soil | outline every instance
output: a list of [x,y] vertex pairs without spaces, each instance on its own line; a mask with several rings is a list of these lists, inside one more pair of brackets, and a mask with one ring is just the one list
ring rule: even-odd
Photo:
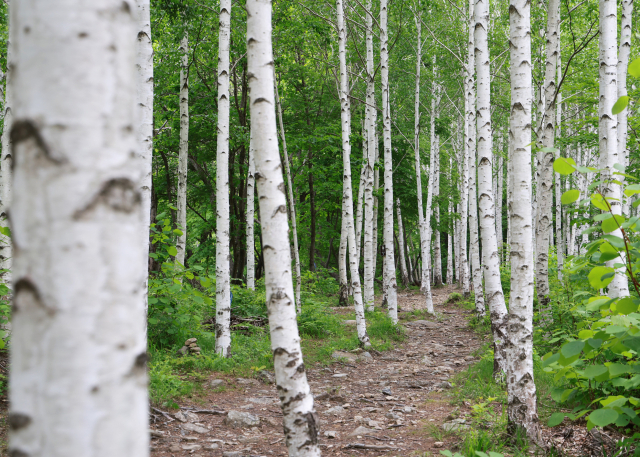
[[[446,394],[450,378],[474,362],[473,352],[481,345],[479,338],[467,326],[467,311],[454,304],[444,304],[454,287],[433,288],[433,299],[437,317],[417,319],[408,312],[424,309],[424,297],[419,293],[399,291],[400,322],[407,330],[408,338],[393,350],[382,353],[372,352],[368,362],[339,359],[329,367],[308,366],[307,375],[315,400],[315,405],[320,421],[319,442],[324,455],[421,455],[428,451],[437,456],[440,450],[451,448],[456,438],[443,432],[442,423],[470,414],[469,407],[452,407]],[[203,427],[201,435],[184,429],[185,424],[177,420],[171,421],[157,411],[151,425],[152,435],[162,435],[152,439],[152,456],[221,456],[226,453],[230,456],[275,456],[288,454],[283,439],[281,414],[275,387],[255,379],[236,379],[213,373],[208,383],[217,379],[223,381],[203,402],[201,397],[197,404],[180,404],[182,412],[204,410],[248,412],[260,418],[260,426],[241,428],[231,428],[224,424],[224,415],[198,413],[192,420]],[[350,436],[360,425],[369,430]],[[383,449],[366,448],[377,445]],[[338,314],[344,309],[334,309]]]

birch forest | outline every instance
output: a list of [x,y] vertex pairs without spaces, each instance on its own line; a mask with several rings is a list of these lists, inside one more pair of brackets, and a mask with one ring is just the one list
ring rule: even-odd
[[201,0],[3,0],[0,4],[0,453],[9,457],[313,457],[640,456],[640,87],[640,18],[631,0]]

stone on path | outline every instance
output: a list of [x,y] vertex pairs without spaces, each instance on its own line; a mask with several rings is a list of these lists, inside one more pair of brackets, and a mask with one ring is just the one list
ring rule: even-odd
[[233,428],[240,428],[257,426],[261,423],[259,417],[247,412],[233,411],[233,410],[228,413],[224,420],[224,424]]
[[363,426],[358,426],[353,432],[348,435],[350,437],[362,436],[367,435],[374,435],[378,433],[380,433],[376,430],[367,428]]
[[192,431],[196,433],[203,434],[209,433],[209,431],[207,428],[190,423],[187,423],[181,426],[185,430]]

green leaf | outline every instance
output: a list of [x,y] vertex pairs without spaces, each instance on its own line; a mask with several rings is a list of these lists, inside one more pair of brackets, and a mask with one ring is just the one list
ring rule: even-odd
[[592,205],[599,209],[603,210],[604,211],[609,211],[610,209],[608,204],[604,198],[601,194],[592,194],[590,198]]
[[[608,369],[612,377],[621,376],[619,375],[625,374],[630,372],[630,367],[627,365],[616,363],[612,363],[614,364],[609,365]],[[606,406],[606,403],[602,405]]]
[[562,157],[555,160],[553,165],[554,171],[560,174],[564,175],[568,175],[576,171],[576,162],[571,158],[562,158]]
[[562,423],[565,417],[565,413],[555,413],[550,416],[550,417],[547,424],[549,427],[553,427]]
[[572,203],[576,201],[580,198],[580,191],[576,189],[571,189],[571,190],[564,192],[561,197],[561,202],[563,205],[567,205]]
[[618,417],[618,413],[612,409],[600,409],[593,412],[588,416],[589,421],[596,426],[603,427],[612,423],[616,421]]
[[615,272],[613,268],[606,267],[602,266],[597,266],[592,269],[588,276],[589,281],[591,286],[595,289],[601,289],[607,286],[613,280],[613,276],[602,278],[605,276]]
[[613,217],[607,219],[602,222],[602,228],[603,232],[608,233],[612,232],[620,228],[618,227],[623,224],[625,220],[624,216],[620,215],[613,215]]
[[168,246],[167,249],[168,254],[175,257],[176,255],[177,257],[177,248],[174,246]]
[[621,96],[612,107],[612,115],[616,115],[622,112],[628,105],[630,98],[629,96]]
[[569,358],[580,354],[585,345],[584,341],[577,340],[564,344],[561,349],[561,353],[565,358]]
[[176,235],[181,236],[183,235],[183,231],[179,229],[174,229],[173,231]]
[[602,365],[595,365],[593,366],[589,366],[584,372],[584,376],[589,379],[592,379],[602,375],[608,372],[608,368],[606,366]]
[[640,58],[634,60],[629,64],[628,69],[628,73],[632,76],[636,78],[640,78]]
[[625,168],[624,165],[617,163],[616,163],[612,166],[617,170],[618,170],[623,173],[625,172]]
[[627,297],[619,300],[616,304],[616,311],[620,314],[628,315],[637,311],[638,306],[631,297]]
[[622,344],[628,348],[637,352],[640,353],[640,337],[630,337],[621,342],[623,343]]
[[5,235],[3,236],[11,237],[11,231],[9,227],[0,227],[0,234]]
[[617,249],[621,250],[625,248],[625,244],[624,240],[620,237],[613,235],[604,235],[603,238],[613,245]]
[[544,152],[551,153],[549,152],[558,153],[560,152],[559,149],[551,147],[544,147],[539,150],[542,152]]

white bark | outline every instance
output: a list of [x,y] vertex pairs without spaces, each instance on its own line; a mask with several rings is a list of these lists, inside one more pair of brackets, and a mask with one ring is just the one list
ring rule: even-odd
[[178,237],[176,245],[177,251],[176,260],[179,264],[184,266],[185,262],[187,228],[186,213],[187,215],[186,197],[187,186],[188,156],[189,120],[189,111],[188,100],[189,94],[188,37],[185,31],[185,35],[181,42],[180,50],[182,54],[180,77],[180,93],[179,97],[180,119],[179,159],[178,170],[177,207],[177,222],[178,228],[183,232]]
[[270,0],[248,0],[246,4],[247,14],[247,50],[250,96],[251,132],[254,142],[256,177],[263,242],[269,248],[264,251],[266,298],[268,310],[271,341],[277,388],[281,403],[286,445],[291,456],[302,457],[320,456],[313,399],[307,379],[303,361],[297,324],[291,272],[291,256],[283,175],[278,146],[276,123],[271,19],[272,7]]
[[[621,12],[621,28],[617,68],[617,83],[618,97],[627,96],[627,75],[631,44],[633,4],[633,0],[623,0]],[[617,115],[618,158],[623,166],[627,167],[629,164],[629,149],[627,145],[628,131],[628,119],[629,107]],[[629,218],[629,202],[626,198],[622,206],[622,214]],[[624,176],[616,175],[616,179],[620,180],[624,186]]]
[[367,310],[371,312],[374,308],[374,257],[376,253],[374,249],[373,227],[374,221],[374,198],[373,194],[374,184],[374,169],[376,144],[376,118],[374,84],[373,26],[371,0],[368,0],[365,6],[366,24],[366,75],[367,79],[366,98],[366,120],[367,156],[363,165],[366,166],[364,186],[364,250],[363,254],[364,260],[364,303]]
[[498,151],[496,175],[495,214],[495,223],[498,249],[500,261],[504,258],[503,233],[503,217],[502,219],[503,207],[502,203],[503,199],[504,166],[503,155],[503,136],[501,135],[498,142]]
[[216,335],[215,350],[217,354],[227,357],[231,343],[230,322],[231,315],[230,282],[230,237],[229,167],[229,118],[230,110],[229,87],[231,0],[221,0],[219,18],[218,87],[218,112],[217,135],[216,174],[216,319],[215,329]]
[[283,121],[281,105],[274,72],[274,87],[278,118],[280,130],[280,136],[282,143],[285,170],[287,177],[289,204],[291,219],[292,232],[296,279],[296,289],[295,300],[298,314],[302,311],[301,296],[301,267],[299,254],[295,205],[291,173]]
[[247,288],[255,291],[255,227],[254,223],[255,215],[255,171],[254,154],[253,139],[250,137],[249,158],[249,164],[247,178],[247,200],[246,223],[247,264]]
[[370,344],[366,329],[366,325],[363,300],[358,265],[358,248],[354,225],[351,168],[350,158],[351,150],[350,138],[351,128],[351,119],[348,80],[346,61],[346,30],[344,20],[343,0],[336,0],[339,49],[340,71],[340,89],[343,165],[343,203],[342,207],[343,229],[348,236],[349,258],[349,266],[351,277],[351,284],[353,292],[356,318],[356,325],[359,341],[366,346]]
[[148,412],[144,301],[146,273],[142,266],[147,257],[140,236],[144,218],[140,185],[144,172],[137,139],[136,74],[136,24],[133,5],[117,0],[82,1],[77,0],[21,1],[11,2],[12,69],[17,77],[11,79],[13,123],[11,130],[15,189],[10,214],[16,248],[13,266],[14,289],[10,378],[9,455],[37,457],[87,456],[98,457],[143,457],[149,455]]
[[[367,128],[366,130],[367,121],[363,119],[362,126],[362,133],[363,143],[362,147],[363,155],[363,164],[361,168],[358,191],[355,225],[357,256],[357,264],[359,269],[363,247],[362,244],[362,239],[364,199],[364,195],[366,172],[367,169],[366,162],[368,156],[367,147]],[[365,108],[365,115],[366,113],[366,106]]]
[[[562,209],[561,200],[562,188],[561,175],[555,172],[556,227],[555,225],[556,241],[557,271],[558,280],[562,280],[562,271],[564,263],[564,241],[562,229],[563,225]],[[556,104],[557,110],[556,119],[557,129],[556,134],[559,139],[561,137],[562,117],[562,96],[560,91],[557,96]],[[560,82],[562,73],[560,46],[558,46],[557,75],[557,81]],[[556,159],[560,157],[560,150],[558,147],[556,154]],[[561,41],[558,38],[558,43]]]
[[492,193],[493,164],[492,141],[492,129],[490,107],[490,69],[487,33],[489,10],[488,0],[478,0],[475,4],[474,14],[476,23],[474,32],[475,44],[475,59],[477,75],[477,93],[478,171],[478,199],[479,217],[482,240],[482,249],[484,269],[485,289],[490,313],[492,330],[494,342],[494,374],[505,371],[504,346],[507,339],[507,311],[500,278],[500,260],[498,252],[494,219],[495,219],[494,199]]
[[138,142],[138,152],[144,168],[140,184],[143,223],[140,232],[142,245],[145,246],[145,255],[142,261],[142,268],[146,273],[144,278],[145,298],[145,318],[147,314],[147,299],[146,295],[149,260],[148,256],[149,248],[149,236],[151,208],[152,168],[153,142],[153,94],[154,90],[153,71],[153,50],[151,37],[150,16],[150,5],[149,0],[136,0],[134,9],[136,22],[138,27],[136,49],[136,100],[137,110],[136,135]]
[[401,275],[401,279],[404,286],[407,287],[409,283],[409,275],[407,269],[407,265],[405,255],[404,237],[403,236],[404,231],[401,213],[400,201],[399,197],[396,201],[396,205],[398,226],[398,240],[400,261]]
[[379,139],[376,127],[374,146],[375,150],[373,163],[375,168],[374,169],[373,200],[374,202],[373,207],[372,230],[372,253],[371,268],[373,273],[374,281],[377,271],[378,243],[378,227],[379,205],[379,200],[377,196],[377,193],[380,187],[379,166],[377,166],[379,163]]
[[[600,28],[600,66],[599,129],[599,145],[601,168],[605,169],[604,173],[605,185],[604,193],[611,207],[611,212],[615,215],[620,215],[622,211],[622,190],[620,185],[613,183],[607,183],[606,180],[619,177],[612,174],[616,171],[613,167],[616,163],[624,164],[624,157],[619,155],[620,151],[618,147],[617,119],[612,114],[612,108],[617,99],[618,92],[617,75],[617,8],[615,0],[600,0],[599,4]],[[611,298],[629,296],[628,282],[624,266],[616,270],[615,276],[608,288]],[[624,263],[623,258],[619,257],[606,263],[611,267],[616,263]],[[621,229],[617,229],[610,234],[614,236],[622,237]]]
[[480,262],[477,198],[476,175],[476,146],[477,133],[476,123],[475,61],[474,48],[475,44],[474,33],[475,24],[474,17],[474,0],[469,0],[469,23],[467,69],[466,92],[467,106],[466,119],[467,137],[466,142],[469,177],[468,183],[469,193],[469,213],[468,218],[470,251],[469,256],[475,300],[476,311],[479,317],[486,315],[482,281],[482,268]]
[[[552,222],[553,163],[555,156],[554,152],[541,150],[538,154],[537,172],[539,177],[536,190],[537,196],[536,243],[536,289],[539,306],[543,314],[550,318],[549,297],[548,263]],[[557,65],[559,48],[560,0],[549,0],[547,13],[546,52],[546,63],[544,83],[544,95],[545,105],[539,128],[542,135],[542,148],[553,148],[555,144],[556,111],[555,100]]]
[[387,0],[381,0],[380,5],[381,76],[382,94],[384,161],[384,207],[383,240],[384,253],[383,262],[385,281],[385,292],[388,315],[394,324],[398,323],[397,308],[397,284],[395,268],[394,222],[393,211],[394,202],[393,191],[393,167],[391,137],[391,125],[389,91],[389,55],[387,21],[388,17],[387,6]]
[[[0,165],[1,180],[0,203],[0,226],[5,227],[9,227],[8,210],[11,205],[13,181],[12,180],[12,165],[13,165],[11,136],[10,134],[13,124],[13,107],[12,92],[14,68],[13,49],[11,37],[11,23],[9,20],[9,36],[7,44],[7,70],[5,75],[6,81],[6,85],[3,114],[3,132],[1,140]],[[12,279],[12,261],[13,249],[12,242],[10,238],[0,234],[0,270],[7,270],[1,277],[6,284],[10,284]],[[9,5],[9,14],[11,9]]]
[[[454,264],[454,256],[453,241],[452,230],[455,234],[455,225],[452,224],[452,227],[449,227],[447,233],[447,262],[446,283],[450,285],[454,282],[453,272]],[[448,207],[448,212],[450,215],[453,214],[453,204],[450,199]]]
[[472,70],[470,76],[464,75],[464,107],[466,119],[459,120],[464,126],[464,143],[461,150],[460,167],[462,171],[461,176],[460,202],[459,206],[460,220],[458,223],[459,237],[458,249],[459,253],[459,270],[458,274],[461,284],[464,297],[470,296],[470,281],[467,242],[467,235],[469,220],[469,159],[470,147],[467,140],[469,135],[469,125],[472,124],[473,108],[469,108],[469,92],[468,88],[469,80],[473,78]]
[[346,219],[342,217],[341,223],[340,242],[338,254],[339,285],[339,306],[347,306],[348,302],[349,290],[347,268],[347,258],[348,236],[347,232],[348,228]]
[[[437,82],[438,76],[436,60],[435,54],[432,59],[433,78],[432,87],[430,127],[430,165],[431,173],[428,192],[433,196],[431,197],[432,203],[439,195],[439,171],[440,166],[439,161],[439,137],[435,130],[435,121],[438,117],[439,113],[440,93],[440,87]],[[431,237],[434,241],[433,252],[433,264],[432,273],[435,286],[442,286],[442,268],[441,257],[440,232],[436,229],[439,222],[439,206],[436,205],[433,210],[436,227],[431,227],[430,218],[431,211],[427,211],[426,221],[431,232]]]
[[515,428],[524,427],[529,438],[540,443],[536,398],[536,390],[533,375],[533,299],[534,289],[532,244],[531,173],[531,111],[532,107],[531,72],[530,2],[523,0],[512,0],[510,4],[511,107],[510,126],[511,153],[510,162],[510,191],[511,263],[511,286],[509,316],[509,346],[507,352],[507,381],[509,429],[513,433]]
[[414,11],[417,34],[416,73],[414,111],[414,142],[415,166],[417,185],[417,197],[421,255],[422,259],[421,278],[421,290],[425,296],[425,308],[428,313],[433,314],[434,310],[429,277],[430,250],[429,241],[427,238],[426,219],[430,214],[430,207],[427,208],[426,217],[423,212],[421,171],[420,144],[420,81],[422,62],[422,46],[420,10]]

